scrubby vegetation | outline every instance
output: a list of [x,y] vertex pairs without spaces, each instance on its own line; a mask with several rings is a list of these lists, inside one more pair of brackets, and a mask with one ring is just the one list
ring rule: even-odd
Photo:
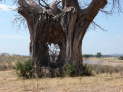
[[64,67],[64,75],[67,76],[74,76],[75,75],[75,71],[76,71],[75,65],[71,64],[66,64]]
[[[106,73],[108,74],[117,73],[123,72],[123,67],[121,66],[117,66],[113,67],[115,66],[103,65],[96,65],[98,64],[93,65],[87,64],[83,64],[83,68],[81,72],[81,76],[93,76],[97,74]],[[23,62],[17,62],[16,64],[16,68],[15,68],[17,73],[20,77],[27,78],[31,78],[33,77],[32,70],[32,64],[30,60]],[[75,76],[75,72],[76,68],[75,65],[70,64],[66,64],[64,67],[64,73],[59,76],[60,77],[64,77],[66,76],[73,77]],[[50,76],[52,76],[51,74]],[[56,77],[55,75],[54,77]]]
[[[0,56],[0,71],[1,71],[5,70],[4,71],[8,70],[15,69],[18,76],[21,77],[27,78],[31,78],[33,77],[32,72],[32,63],[30,59],[31,58],[27,56],[23,56],[13,55],[15,56],[7,55],[4,55]],[[89,64],[83,64],[82,69],[81,76],[89,76],[103,73],[107,73],[109,74],[121,72],[123,71],[123,66],[116,65],[115,67],[111,65],[103,65],[97,64],[93,65]],[[69,76],[74,77],[75,72],[76,68],[75,65],[70,64],[66,64],[64,67],[64,69],[63,73],[60,74],[56,72],[60,70],[56,69],[52,71],[48,71],[52,73],[49,73],[49,78],[50,76],[53,77],[60,77]],[[122,57],[118,58],[121,59],[118,61],[122,63],[120,60],[122,60]],[[118,62],[117,60],[114,60],[114,62]],[[111,61],[110,59],[109,61]]]
[[121,56],[120,55],[119,60],[123,60],[123,56]]
[[18,76],[26,78],[32,78],[33,74],[32,73],[32,62],[29,58],[29,60],[22,62],[17,62],[15,66],[16,72]]
[[0,54],[0,71],[2,71],[9,70],[14,68],[16,62],[22,62],[27,60],[31,57],[27,56],[23,56],[15,55],[4,54]]
[[[35,77],[32,71],[33,71],[32,61],[30,60],[26,60],[28,61],[18,62],[15,64],[15,68],[16,72],[19,77],[28,78],[32,78],[33,77],[34,78]],[[53,71],[53,73],[51,72],[49,76],[50,78],[50,76],[55,77],[65,77],[66,76],[73,77],[77,74],[75,74],[76,69],[75,65],[69,64],[67,64],[65,65],[63,71],[64,69],[63,73],[59,74],[57,74],[57,71]],[[81,72],[81,76],[88,76],[93,75],[93,72],[91,71],[93,71],[91,66],[90,66],[86,64],[85,65],[84,63],[83,68]],[[43,77],[45,76],[40,76]]]
[[[123,66],[114,66],[106,65],[92,64],[93,65],[89,64],[83,64],[83,68],[81,74],[83,76],[92,76],[98,74],[105,73],[109,74],[116,73],[122,73],[123,71]],[[75,68],[74,65],[68,65],[66,66],[67,68],[65,74],[72,76],[74,75]]]

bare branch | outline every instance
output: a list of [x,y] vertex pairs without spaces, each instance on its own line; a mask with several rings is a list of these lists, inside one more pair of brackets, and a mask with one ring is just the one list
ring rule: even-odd
[[103,31],[108,31],[106,29],[102,27],[94,21],[92,21],[92,24],[96,27],[102,30]]
[[41,0],[38,0],[39,4],[43,7],[46,7],[43,5],[42,4],[40,1]]
[[111,11],[107,11],[102,9],[99,11],[105,14],[110,15],[113,13]]
[[[48,3],[47,3],[43,0],[38,0],[39,4],[43,7],[47,9],[51,8],[50,7]],[[42,1],[45,5],[44,5],[40,2]]]
[[121,5],[121,1],[119,0],[112,0],[112,11],[111,9],[112,13],[116,8],[118,11],[119,12],[121,12],[122,8]]

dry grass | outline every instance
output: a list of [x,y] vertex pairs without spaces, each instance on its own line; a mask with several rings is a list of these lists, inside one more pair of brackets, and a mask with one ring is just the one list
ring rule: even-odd
[[11,55],[0,55],[0,71],[14,69],[12,68],[16,65],[14,64],[19,61],[20,62],[22,62],[29,59],[31,57],[25,56]]
[[123,75],[121,74],[111,74],[113,75],[105,74],[101,74],[96,76],[88,77],[82,77],[64,78],[54,78],[36,79],[24,80],[16,77],[16,75],[14,71],[0,71],[0,92],[123,92]]
[[115,62],[119,62],[119,63],[123,62],[123,60],[119,60],[118,57],[104,57],[98,58],[96,57],[92,57],[87,59],[97,61],[101,60],[99,61],[106,61]]
[[123,60],[119,60],[118,57],[108,57],[102,58],[104,57],[100,58],[93,57],[89,58],[86,59],[85,57],[84,60],[95,61],[99,61],[99,63],[103,65],[116,66],[123,66]]
[[[54,78],[36,79],[24,80],[20,78],[18,78],[14,70],[9,70],[11,71],[0,71],[0,92],[123,92],[123,75],[122,73],[104,74],[99,74],[95,76],[87,77],[77,77],[69,78],[71,77],[63,78]],[[99,61],[103,62],[104,65],[123,66],[123,60],[119,60],[116,58],[89,58],[89,60]],[[13,67],[13,65],[16,61],[16,60],[20,60],[23,61],[22,56],[20,59],[19,56],[16,56],[16,58],[14,57],[9,57],[9,62],[10,60],[12,61],[7,63],[2,61],[1,60],[0,65],[6,65],[6,66],[11,64]],[[2,60],[3,56],[2,58],[0,58]],[[3,60],[5,60],[4,58]]]

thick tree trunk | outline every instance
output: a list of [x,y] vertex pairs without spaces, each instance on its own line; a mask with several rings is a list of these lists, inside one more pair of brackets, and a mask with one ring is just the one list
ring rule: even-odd
[[47,71],[50,71],[48,70],[49,64],[49,57],[48,48],[47,44],[45,44],[33,43],[33,49],[32,47],[33,51],[32,56],[33,64],[34,69],[33,67],[34,75],[36,77],[40,77],[44,76],[44,73],[42,72],[44,69],[42,71],[42,67],[46,67]]
[[[66,60],[65,64],[70,64],[75,65],[76,69],[76,75],[80,75],[80,74],[82,71],[82,41],[84,37],[86,31],[88,27],[90,22],[84,22],[83,24],[83,20],[82,22],[80,18],[79,20],[79,14],[75,13],[73,15],[73,13],[69,15],[66,15],[68,19],[69,16],[69,20],[64,22],[65,23],[67,24],[64,24],[69,26],[65,27],[67,28],[63,27],[68,30],[64,30],[66,33],[66,51],[65,56],[66,54],[65,58],[65,62]],[[82,24],[80,27],[80,23]]]
[[79,40],[78,37],[75,36],[78,30],[76,30],[74,24],[75,26],[76,21],[72,21],[68,22],[71,24],[69,24],[70,26],[67,31],[68,31],[66,39],[66,60],[67,62],[66,63],[76,64],[74,65],[80,64],[81,61],[82,63],[81,54],[81,41],[83,40]]
[[76,68],[76,75],[80,74],[80,71],[82,71],[82,59],[81,46],[82,46],[81,42],[76,41],[76,42],[71,43],[73,44],[67,43],[69,47],[68,48],[66,51],[66,64],[71,64],[75,66]]
[[75,6],[78,4],[74,2],[76,1],[74,0],[71,2],[71,6],[69,2],[66,2],[65,7],[68,11],[66,11],[65,15],[63,17],[61,22],[64,33],[65,31],[66,39],[66,47],[65,60],[65,64],[71,64],[75,66],[76,68],[76,75],[80,75],[80,71],[82,71],[82,57],[81,52],[82,40],[84,36],[84,34],[86,30],[81,30],[84,31],[80,33],[82,34],[79,34],[81,27],[85,27],[84,26],[80,26],[79,22],[80,23],[81,23],[81,19],[79,19],[80,17],[78,6]]
[[53,44],[58,44],[60,48],[60,53],[59,58],[57,62],[57,68],[58,66],[61,70],[62,71],[63,66],[66,64],[72,64],[76,66],[76,75],[80,75],[80,74],[82,70],[82,59],[81,55],[82,41],[87,30],[90,24],[98,13],[101,8],[105,8],[103,7],[107,4],[107,0],[92,0],[92,1],[88,7],[84,9],[81,9],[79,5],[78,0],[62,0],[62,5],[63,7],[61,11],[59,8],[59,12],[54,13],[53,9],[44,9],[39,5],[32,0],[29,1],[33,1],[31,3],[27,3],[26,0],[19,0],[19,2],[18,2],[20,6],[18,10],[18,11],[27,21],[28,26],[30,33],[30,37],[31,43],[30,50],[32,55],[33,61],[34,69],[37,75],[38,76],[42,76],[42,74],[40,68],[41,67],[48,67],[49,63],[50,63],[49,59],[48,48],[48,44],[55,43]]

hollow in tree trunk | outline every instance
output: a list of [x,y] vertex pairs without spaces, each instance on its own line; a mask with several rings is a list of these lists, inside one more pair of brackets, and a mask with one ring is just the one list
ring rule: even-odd
[[[58,44],[60,48],[60,53],[59,58],[57,62],[58,63],[58,67],[62,67],[66,64],[74,64],[76,67],[76,75],[80,75],[80,74],[82,70],[82,56],[81,58],[82,52],[81,54],[82,48],[82,41],[87,30],[89,26],[93,20],[100,10],[102,8],[107,4],[107,0],[92,0],[90,4],[87,8],[83,9],[81,9],[79,5],[78,0],[61,0],[62,2],[62,9],[58,9],[58,12],[57,9],[58,7],[54,9],[52,8],[54,7],[46,8],[45,9],[38,4],[32,0],[29,1],[33,1],[27,3],[26,0],[19,0],[19,2],[18,2],[20,6],[18,10],[19,13],[26,19],[28,26],[30,34],[31,46],[31,50],[30,50],[32,54],[33,62],[34,65],[39,66],[43,66],[47,67],[50,62],[48,58],[49,58],[48,49],[48,44],[55,43],[53,44]],[[36,70],[39,75],[40,75],[40,72],[38,70],[39,67]]]

